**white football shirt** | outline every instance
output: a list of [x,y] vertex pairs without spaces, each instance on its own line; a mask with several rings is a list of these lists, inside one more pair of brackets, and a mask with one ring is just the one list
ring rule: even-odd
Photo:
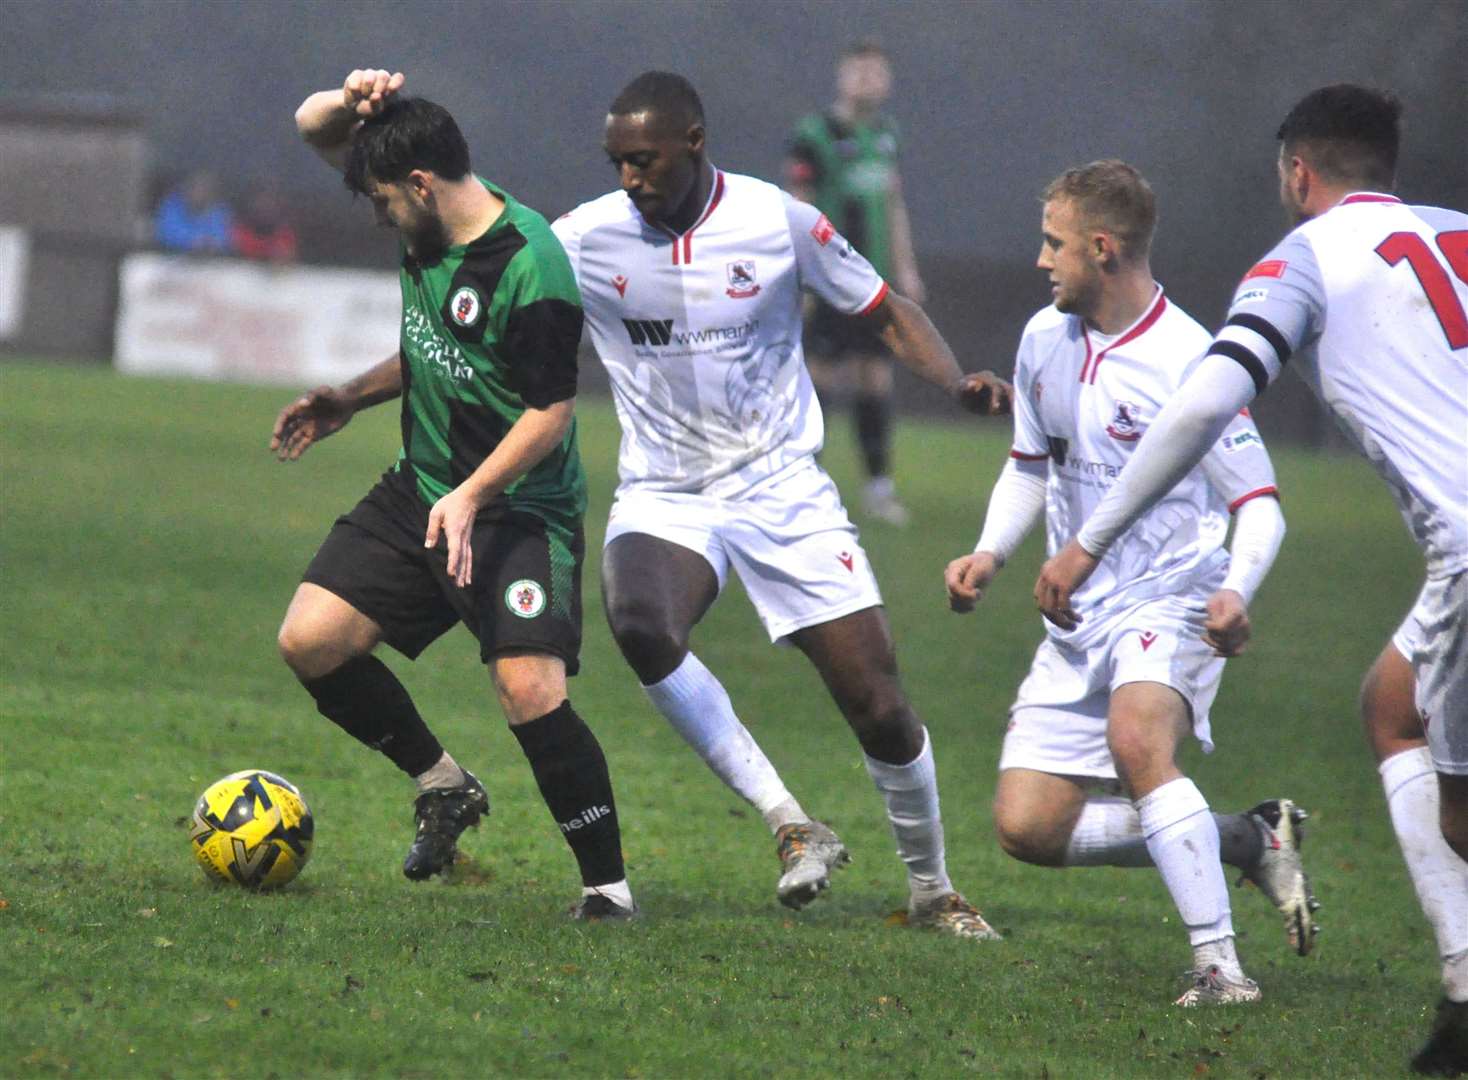
[[[1048,307],[1031,318],[1023,333],[1016,360],[1013,458],[1049,461],[1046,518],[1048,551],[1052,556],[1069,542],[1110,488],[1153,418],[1174,394],[1212,339],[1203,327],[1167,299],[1159,287],[1150,306],[1133,325],[1111,338],[1087,328],[1083,319]],[[1051,635],[1081,648],[1104,629],[1107,619],[1151,598],[1218,588],[1229,564],[1225,543],[1230,513],[1249,499],[1278,492],[1271,460],[1253,422],[1246,413],[1237,415],[1200,464],[1120,537],[1073,599],[1087,617],[1073,632],[1046,623]]]
[[819,211],[759,179],[718,171],[707,205],[694,225],[681,235],[647,223],[620,189],[576,208],[552,225],[573,264],[593,344],[609,375],[622,432],[619,466],[621,487],[701,493],[731,499],[811,458],[823,444],[823,419],[804,361],[801,339],[801,292],[808,289],[843,314],[872,311],[888,293],[886,283]]
[[1242,363],[1261,392],[1290,361],[1386,481],[1411,532],[1426,556],[1429,576],[1450,574],[1468,567],[1468,295],[1468,214],[1431,207],[1406,205],[1391,195],[1363,192],[1350,195],[1332,209],[1299,226],[1246,274],[1236,291],[1227,322],[1210,351]]

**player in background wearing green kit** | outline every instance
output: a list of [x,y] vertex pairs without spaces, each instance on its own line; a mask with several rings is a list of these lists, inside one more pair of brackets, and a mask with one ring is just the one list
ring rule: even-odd
[[338,431],[358,410],[401,396],[403,446],[398,460],[361,502],[336,523],[310,564],[278,631],[281,654],[326,717],[397,765],[417,784],[417,833],[403,866],[408,878],[424,879],[452,865],[459,834],[489,812],[487,792],[439,745],[395,675],[371,653],[383,641],[411,659],[459,621],[475,634],[505,715],[530,764],[543,797],[579,864],[584,893],[570,913],[580,919],[627,918],[637,911],[625,876],[615,804],[603,750],[567,699],[567,676],[576,674],[581,636],[580,579],[586,497],[573,413],[583,312],[571,267],[544,218],[471,171],[467,145],[449,113],[432,102],[400,96],[403,74],[358,69],[339,88],[310,95],[295,114],[300,134],[402,238],[400,352],[342,386],[313,389],[280,412],[270,445],[282,460],[294,460],[315,442]]
[[[797,125],[788,151],[787,184],[792,195],[819,208],[838,230],[898,292],[921,304],[927,296],[918,271],[898,168],[898,132],[892,120],[880,112],[891,92],[892,76],[888,55],[878,42],[865,39],[844,49],[837,64],[837,100],[828,111],[804,117]],[[862,503],[867,516],[901,527],[909,515],[896,495],[891,469],[893,371],[891,355],[873,332],[816,301],[805,334],[807,364],[820,395],[827,406],[839,392],[852,397],[857,437],[867,477]]]

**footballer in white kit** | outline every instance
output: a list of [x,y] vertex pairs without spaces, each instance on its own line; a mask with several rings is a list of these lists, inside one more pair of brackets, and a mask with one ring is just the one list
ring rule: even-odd
[[1434,928],[1443,964],[1443,995],[1430,1037],[1412,1063],[1419,1072],[1452,1076],[1468,1070],[1468,645],[1468,215],[1453,210],[1407,205],[1392,194],[1399,143],[1400,104],[1389,94],[1341,83],[1317,89],[1296,103],[1278,130],[1281,202],[1299,225],[1240,281],[1225,325],[1190,379],[1141,442],[1130,464],[1072,542],[1046,564],[1036,585],[1037,604],[1063,624],[1073,618],[1081,585],[1130,526],[1206,453],[1226,424],[1289,365],[1295,366],[1386,482],[1426,560],[1426,582],[1412,611],[1384,649],[1362,685],[1363,712],[1396,832],[1424,911]]
[[[1304,814],[1288,800],[1275,798],[1240,814],[1216,814],[1176,764],[1176,745],[1187,726],[1211,752],[1209,713],[1227,656],[1238,655],[1249,639],[1247,604],[1270,567],[1284,532],[1272,465],[1252,419],[1237,414],[1205,459],[1124,535],[1075,602],[1086,614],[1067,626],[1051,624],[1010,712],[993,812],[1001,845],[1016,859],[1047,866],[1156,866],[1177,905],[1195,954],[1191,984],[1177,1003],[1188,1006],[1257,1000],[1261,992],[1238,963],[1223,863],[1239,867],[1284,914],[1291,944],[1303,955],[1312,945],[1314,902],[1299,858],[1296,827]],[[975,552],[951,561],[944,576],[953,610],[969,611],[1043,513],[1050,553],[1066,544],[1119,475],[1139,440],[1211,340],[1206,331],[1167,298],[1151,276],[1149,250],[1157,213],[1151,188],[1130,164],[1108,159],[1068,170],[1045,189],[1039,266],[1051,279],[1054,304],[1030,318],[1015,360],[1014,446],[994,488]],[[1233,561],[1223,546],[1234,514]]]
[[[1204,639],[1207,600],[1221,587],[1240,591],[1239,577],[1257,564],[1243,562],[1226,582],[1229,559],[1223,547],[1232,514],[1255,498],[1278,496],[1272,463],[1252,419],[1240,413],[1200,465],[1120,539],[1076,600],[1086,610],[1086,621],[1069,630],[1047,623],[1048,634],[1014,705],[1000,768],[1024,767],[1071,775],[1116,777],[1106,739],[1107,704],[1112,690],[1129,682],[1150,681],[1172,687],[1188,702],[1194,735],[1211,752],[1209,713],[1225,664]],[[1017,354],[1013,462],[1046,475],[1045,516],[1048,551],[1058,551],[1073,535],[1118,475],[1144,430],[1180,384],[1187,368],[1177,358],[1201,355],[1212,337],[1158,288],[1151,303],[1131,326],[1109,338],[1087,327],[1084,318],[1049,307],[1029,320]]]
[[720,778],[759,811],[776,838],[781,867],[777,898],[796,909],[816,898],[849,855],[834,831],[806,814],[735,713],[724,687],[688,648],[692,630],[720,593],[731,571],[740,577],[772,641],[788,641],[809,656],[863,747],[867,771],[882,795],[909,881],[909,922],[975,941],[998,936],[948,879],[931,744],[902,687],[878,585],[832,481],[814,461],[824,430],[801,345],[801,297],[809,291],[849,317],[866,319],[908,366],[980,412],[1006,409],[1008,386],[987,372],[964,377],[943,340],[916,304],[898,296],[820,213],[761,180],[719,171],[706,159],[703,108],[693,87],[678,74],[648,71],[623,88],[608,112],[604,149],[618,173],[620,189],[577,208],[554,224],[578,278],[593,343],[609,373],[622,432],[620,479],[603,554],[603,599],[614,636],[653,704]]

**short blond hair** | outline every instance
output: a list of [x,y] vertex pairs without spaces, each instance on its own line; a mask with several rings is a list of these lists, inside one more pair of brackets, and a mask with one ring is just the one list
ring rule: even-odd
[[1156,202],[1152,188],[1136,168],[1118,159],[1105,159],[1069,169],[1048,184],[1042,194],[1042,203],[1065,198],[1075,206],[1087,228],[1099,228],[1116,235],[1124,258],[1130,261],[1148,256],[1157,220]]

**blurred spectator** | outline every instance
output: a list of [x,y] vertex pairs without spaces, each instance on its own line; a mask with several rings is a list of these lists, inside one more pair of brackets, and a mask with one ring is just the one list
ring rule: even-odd
[[211,173],[200,171],[192,174],[180,185],[165,196],[159,206],[155,222],[155,241],[164,249],[178,251],[231,253],[233,248],[231,211],[220,196],[216,179]]
[[258,187],[251,193],[243,209],[234,222],[233,231],[234,251],[243,257],[284,263],[295,261],[297,254],[297,235],[286,214],[284,201],[277,190],[271,187]]

